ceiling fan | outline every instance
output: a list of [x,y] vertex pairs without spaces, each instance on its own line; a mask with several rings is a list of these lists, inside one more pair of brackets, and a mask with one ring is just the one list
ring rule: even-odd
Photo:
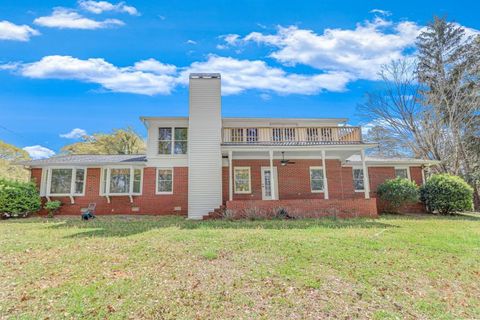
[[280,162],[282,166],[286,166],[288,164],[295,164],[295,162],[287,159],[285,159],[285,152],[282,152],[282,160]]

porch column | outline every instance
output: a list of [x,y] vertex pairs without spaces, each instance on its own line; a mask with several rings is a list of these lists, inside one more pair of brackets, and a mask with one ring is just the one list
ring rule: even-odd
[[365,199],[370,199],[370,191],[369,178],[368,169],[366,165],[365,156],[365,151],[363,150],[361,150],[361,157],[363,172],[363,179],[364,185]]
[[324,150],[322,150],[322,167],[324,186],[324,199],[329,199],[328,184],[327,176],[326,157],[326,151]]
[[228,153],[228,160],[229,164],[228,167],[229,175],[228,173],[229,183],[229,201],[232,201],[233,199],[233,178],[232,173],[233,169],[232,164],[233,153],[234,152],[230,151]]
[[271,192],[271,196],[272,200],[276,200],[275,194],[276,196],[275,189],[275,178],[273,162],[273,151],[271,150],[269,151],[270,169],[270,174]]

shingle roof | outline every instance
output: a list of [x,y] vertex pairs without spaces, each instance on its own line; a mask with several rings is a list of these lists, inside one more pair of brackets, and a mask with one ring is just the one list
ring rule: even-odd
[[141,163],[146,162],[146,155],[61,155],[45,159],[26,161],[19,162],[18,164],[29,166],[61,165],[101,165],[110,164],[133,163]]

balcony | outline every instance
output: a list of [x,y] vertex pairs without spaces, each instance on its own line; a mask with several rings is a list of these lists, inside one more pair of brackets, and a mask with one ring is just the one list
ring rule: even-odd
[[223,145],[289,145],[293,146],[314,145],[335,145],[358,144],[362,143],[361,128],[359,127],[267,127],[233,128],[223,128]]

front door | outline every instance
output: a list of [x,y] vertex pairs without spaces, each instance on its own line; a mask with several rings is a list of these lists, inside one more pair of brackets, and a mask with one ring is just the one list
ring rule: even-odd
[[[262,200],[272,200],[272,183],[271,185],[272,179],[271,168],[269,167],[262,167],[261,170],[262,195]],[[278,179],[277,170],[275,166],[274,168],[275,194],[275,199],[279,200],[278,199]]]

